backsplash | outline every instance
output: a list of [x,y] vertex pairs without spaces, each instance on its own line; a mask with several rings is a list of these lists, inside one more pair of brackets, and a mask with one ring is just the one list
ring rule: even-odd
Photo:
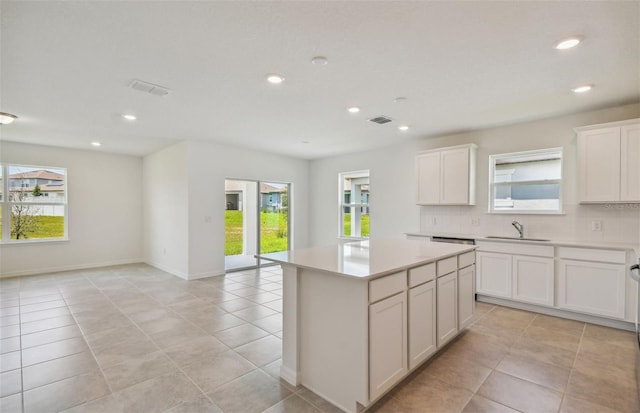
[[[577,205],[564,205],[563,215],[488,214],[485,208],[478,206],[421,206],[420,211],[420,230],[427,233],[432,232],[475,235],[518,236],[518,231],[510,224],[515,220],[524,225],[525,237],[546,238],[557,240],[577,240],[591,242],[615,242],[640,244],[640,204],[601,204]],[[599,231],[592,230],[593,225],[601,227]]]

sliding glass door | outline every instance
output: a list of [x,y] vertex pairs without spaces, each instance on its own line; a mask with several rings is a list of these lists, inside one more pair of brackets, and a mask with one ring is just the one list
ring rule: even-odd
[[289,215],[291,185],[287,183],[235,180],[225,180],[225,196],[226,200],[225,217],[225,271],[232,271],[255,268],[261,265],[271,265],[266,260],[263,264],[256,258],[254,254],[272,252],[285,251],[290,248],[290,213]]

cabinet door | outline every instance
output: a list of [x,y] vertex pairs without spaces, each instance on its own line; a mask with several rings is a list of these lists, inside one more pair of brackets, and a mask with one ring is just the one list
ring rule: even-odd
[[441,152],[441,174],[440,197],[440,203],[445,204],[469,204],[469,148],[460,148],[458,149],[445,150]]
[[370,400],[375,399],[395,384],[408,372],[407,353],[407,308],[406,291],[369,306],[369,338]]
[[625,265],[568,260],[560,260],[558,278],[558,307],[581,312],[621,319],[624,319],[625,303]]
[[417,194],[417,204],[438,204],[440,201],[440,183],[441,179],[440,170],[440,152],[430,152],[416,157],[416,172]]
[[476,286],[477,293],[506,298],[511,298],[512,266],[512,255],[486,252],[476,252],[477,275]]
[[621,164],[620,201],[640,201],[640,125],[630,125],[621,127]]
[[519,256],[513,256],[513,283],[512,298],[520,301],[549,306],[554,306],[554,259],[550,258]]
[[413,369],[435,352],[436,348],[436,281],[431,281],[417,287],[410,289],[408,306],[409,310],[409,326],[408,330],[409,342],[409,368]]
[[458,328],[461,329],[467,326],[472,320],[475,308],[475,266],[471,265],[462,269],[458,270],[458,316],[459,322]]
[[437,344],[439,348],[454,337],[455,337],[458,331],[457,302],[458,289],[457,286],[457,278],[458,276],[457,271],[437,279]]
[[620,201],[620,127],[610,127],[601,129],[582,132],[578,135],[579,186],[581,202]]

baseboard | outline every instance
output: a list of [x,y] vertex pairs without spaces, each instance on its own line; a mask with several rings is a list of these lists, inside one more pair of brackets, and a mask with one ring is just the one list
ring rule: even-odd
[[299,372],[297,372],[289,368],[284,365],[281,365],[280,370],[280,377],[284,380],[290,384],[294,386],[298,386],[300,383],[300,376]]
[[74,265],[42,268],[20,271],[16,271],[5,273],[0,273],[0,278],[18,277],[50,273],[79,270],[105,267],[130,264],[145,263],[142,258],[133,259],[118,260],[96,263],[89,263]]
[[194,280],[212,277],[217,276],[224,275],[225,273],[224,271],[220,272],[216,271],[208,271],[210,272],[206,272],[195,274],[189,274],[188,276],[188,280]]
[[189,280],[188,275],[188,274],[181,271],[176,270],[170,267],[157,263],[149,261],[144,261],[146,264],[163,271],[183,279],[185,280]]

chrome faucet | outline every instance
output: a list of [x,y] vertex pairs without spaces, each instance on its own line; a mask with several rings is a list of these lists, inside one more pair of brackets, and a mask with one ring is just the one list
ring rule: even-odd
[[524,226],[518,222],[517,221],[513,221],[512,224],[516,229],[519,233],[519,237],[521,240],[524,236]]

